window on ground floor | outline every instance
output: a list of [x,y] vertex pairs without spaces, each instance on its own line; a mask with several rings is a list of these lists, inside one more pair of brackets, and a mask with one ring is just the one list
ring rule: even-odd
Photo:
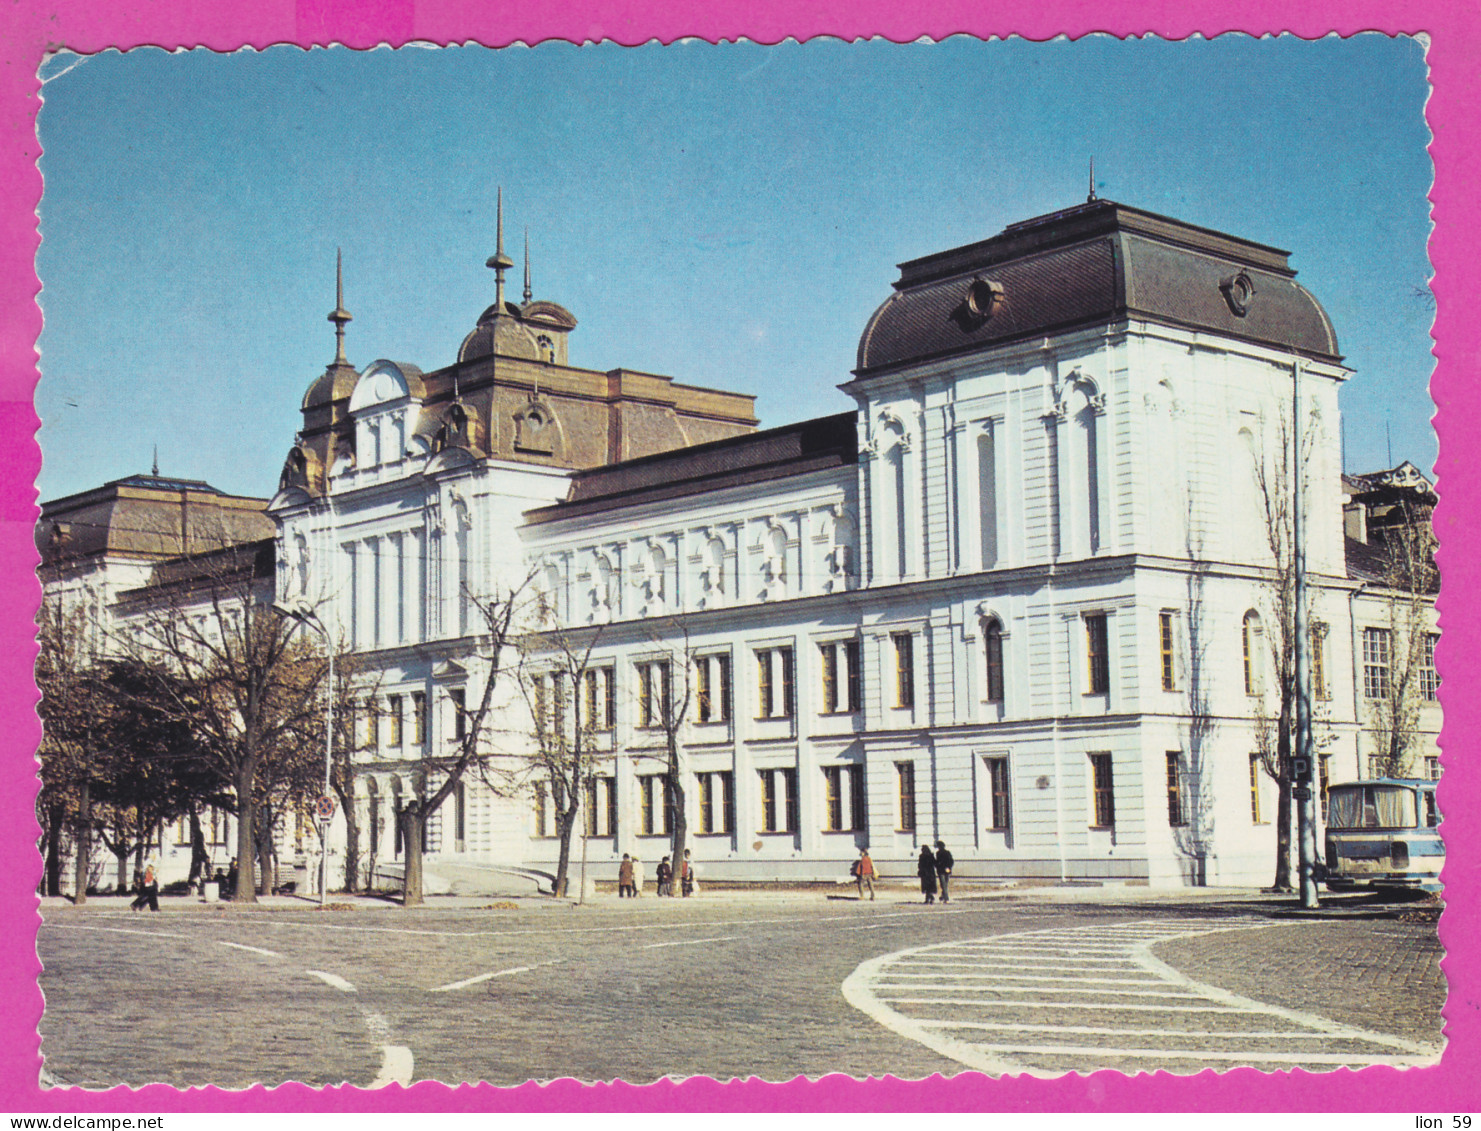
[[867,828],[864,769],[860,764],[823,766],[825,810],[825,831],[833,832],[862,830]]
[[1168,751],[1165,756],[1168,823],[1171,828],[1186,827],[1189,822],[1184,787],[1183,761],[1181,751]]
[[697,773],[699,834],[728,834],[734,830],[734,780],[732,771]]
[[914,833],[916,829],[916,803],[915,766],[913,761],[895,762],[897,781],[897,831],[909,833]]
[[1108,751],[1088,754],[1092,778],[1093,810],[1092,827],[1103,829],[1113,828],[1115,820],[1114,793],[1112,756]]
[[617,803],[616,780],[614,776],[592,776],[587,783],[585,814],[585,835],[603,837],[615,835],[617,830]]
[[759,770],[761,820],[760,831],[770,833],[797,831],[797,771],[793,768]]
[[648,774],[637,777],[640,811],[640,822],[641,836],[669,835],[672,827],[673,807],[672,789],[666,774]]

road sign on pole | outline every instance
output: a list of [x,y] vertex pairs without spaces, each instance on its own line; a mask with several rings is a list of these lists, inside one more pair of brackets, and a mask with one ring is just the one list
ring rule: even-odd
[[316,804],[316,811],[320,820],[326,822],[332,819],[336,811],[336,802],[332,796],[326,794],[319,797]]

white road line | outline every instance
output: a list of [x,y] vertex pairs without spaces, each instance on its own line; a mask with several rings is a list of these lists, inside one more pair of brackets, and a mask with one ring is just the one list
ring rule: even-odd
[[[995,1008],[1060,1009],[1082,1012],[1093,1007],[1085,1002],[1041,1001],[1014,1001],[991,999],[882,997],[878,1000],[903,1004],[938,1004],[991,1006]],[[1248,1011],[1238,1007],[1209,1006],[1138,1005],[1118,1003],[1114,1007],[1119,1011],[1159,1012],[1164,1013],[1225,1013],[1240,1014]]]
[[278,952],[254,946],[226,941],[222,940],[218,940],[219,945],[271,957],[278,958],[283,957]]
[[182,939],[188,939],[190,936],[163,931],[137,930],[81,925],[43,922],[42,926],[60,929],[68,929],[143,936]]
[[352,993],[357,992],[354,985],[338,975],[316,970],[306,970],[305,973],[320,979],[332,987],[342,991]]
[[406,1046],[392,1045],[382,1045],[381,1049],[383,1060],[379,1075],[366,1087],[372,1090],[386,1087],[392,1084],[398,1084],[404,1087],[410,1085],[414,1072],[414,1059],[410,1049]]
[[[1206,920],[1158,929],[1150,923],[1033,932],[906,949],[863,963],[843,984],[844,998],[885,1026],[967,1066],[991,1073],[1015,1072],[1047,1076],[1114,1065],[1125,1071],[1155,1071],[1178,1062],[1265,1066],[1308,1065],[1314,1068],[1384,1064],[1400,1067],[1436,1062],[1441,1049],[1258,1001],[1192,980],[1152,955],[1153,947],[1176,939],[1277,925],[1247,917],[1239,919]],[[1256,1030],[1227,1029],[1217,1021],[1196,1022],[1191,1017],[1208,1013],[1266,1022]],[[922,1006],[948,1007],[963,1018],[912,1015],[899,1009]],[[1027,1019],[1058,1014],[1090,1024],[1033,1023]],[[1108,971],[1122,976],[1092,978],[1085,975]],[[1106,1044],[1088,1044],[1087,1037],[1107,1037]],[[1085,962],[1066,960],[1065,953],[1086,957]],[[1045,1067],[1070,1062],[1073,1069]]]
[[[904,984],[891,982],[876,982],[875,989],[908,990],[940,990],[968,993],[1000,994],[1005,993],[1046,993],[1045,987],[1033,986],[980,986],[945,983]],[[1048,992],[1059,994],[1088,995],[1120,997],[1129,996],[1163,998],[1186,1000],[1202,1000],[1198,995],[1184,990],[1120,990],[1057,986]],[[1109,1004],[1121,1005],[1120,1001]],[[977,999],[962,999],[968,1001]]]
[[1288,1039],[1312,1041],[1330,1040],[1326,1034],[1312,1031],[1243,1031],[1146,1029],[1036,1024],[1024,1022],[993,1022],[930,1020],[921,1020],[920,1024],[936,1028],[1057,1033],[1087,1035],[1182,1037],[1197,1039]]
[[1382,1064],[1405,1067],[1425,1062],[1419,1059],[1320,1053],[1295,1053],[1254,1049],[1214,1050],[1131,1048],[1108,1049],[1098,1046],[982,1044],[976,1046],[990,1051],[1104,1058],[1143,1057],[1151,1059],[1237,1061],[1243,1064],[1264,1063],[1355,1065]]
[[883,924],[876,924],[872,925],[858,926],[842,928],[840,930],[849,931],[856,931],[877,930],[882,928]]
[[680,940],[658,943],[646,944],[642,949],[648,949],[692,945],[724,941],[732,941],[740,936],[724,936],[720,937],[690,940]]
[[378,1075],[367,1087],[371,1089],[382,1088],[394,1083],[406,1086],[410,1084],[414,1071],[414,1059],[410,1049],[406,1046],[390,1044],[391,1034],[389,1025],[382,1015],[374,1011],[362,1009],[367,1027],[373,1040],[382,1053],[382,1064]]

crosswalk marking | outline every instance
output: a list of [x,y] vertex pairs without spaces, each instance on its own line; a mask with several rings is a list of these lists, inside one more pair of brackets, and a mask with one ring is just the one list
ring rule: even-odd
[[1153,947],[1171,940],[1229,930],[1255,930],[1272,924],[1259,918],[1205,918],[1171,924],[1149,922],[1041,930],[919,947],[880,956],[861,964],[842,985],[845,999],[883,1025],[965,1065],[992,1074],[1052,1075],[1111,1067],[1127,1072],[1162,1071],[1195,1064],[1225,1069],[1243,1065],[1321,1069],[1379,1064],[1403,1067],[1436,1062],[1441,1049],[1247,998],[1188,978],[1153,954]]

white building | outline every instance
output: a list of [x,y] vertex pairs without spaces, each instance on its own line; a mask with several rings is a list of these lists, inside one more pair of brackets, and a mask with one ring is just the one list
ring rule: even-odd
[[[568,364],[569,311],[541,301],[505,302],[503,241],[493,259],[498,294],[449,366],[431,372],[383,360],[356,371],[343,356],[344,309],[336,307],[339,355],[304,396],[304,421],[269,512],[278,523],[278,597],[314,606],[366,673],[360,815],[362,852],[382,870],[400,855],[390,814],[420,789],[421,758],[450,749],[486,673],[474,603],[533,573],[562,631],[534,638],[528,670],[552,666],[561,640],[593,641],[586,699],[602,758],[586,820],[586,857],[609,879],[625,851],[652,864],[667,851],[661,728],[654,726],[663,665],[692,661],[698,697],[682,731],[694,856],[710,879],[840,878],[865,844],[885,874],[912,875],[919,844],[945,840],[965,877],[1266,884],[1274,871],[1276,788],[1254,759],[1278,705],[1272,503],[1291,487],[1283,456],[1299,372],[1318,732],[1325,781],[1365,776],[1379,737],[1372,706],[1396,651],[1391,597],[1360,522],[1375,484],[1341,478],[1337,389],[1348,377],[1326,312],[1295,280],[1286,252],[1106,201],[1096,200],[903,265],[893,292],[863,330],[846,413],[756,433],[751,399],[624,370],[599,373]],[[527,773],[514,795],[497,795],[470,777],[427,829],[428,873],[460,863],[551,871],[556,854],[548,793]],[[1432,611],[1423,610],[1413,768],[1436,769]],[[511,757],[533,741],[525,702],[506,685],[494,735]]]

